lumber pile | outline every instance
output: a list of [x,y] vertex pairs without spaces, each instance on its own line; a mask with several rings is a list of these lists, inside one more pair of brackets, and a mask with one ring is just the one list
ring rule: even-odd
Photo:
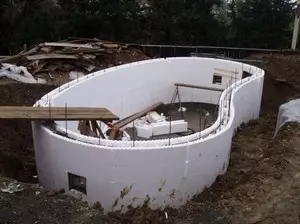
[[18,66],[23,66],[36,78],[41,78],[46,79],[48,83],[55,84],[61,84],[80,77],[89,73],[97,71],[105,68],[136,61],[148,59],[148,57],[138,50],[127,46],[127,45],[96,39],[78,38],[70,38],[57,42],[48,42],[42,43],[27,51],[25,50],[16,55],[3,57],[0,58],[0,68],[2,63],[14,64]]

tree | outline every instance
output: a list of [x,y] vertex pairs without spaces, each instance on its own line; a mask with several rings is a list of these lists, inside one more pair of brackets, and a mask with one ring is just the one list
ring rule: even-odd
[[292,14],[293,4],[288,0],[245,0],[245,2],[240,6],[235,23],[235,28],[237,32],[236,41],[239,46],[251,47],[274,48],[283,48],[289,46],[291,34],[289,25],[292,18]]

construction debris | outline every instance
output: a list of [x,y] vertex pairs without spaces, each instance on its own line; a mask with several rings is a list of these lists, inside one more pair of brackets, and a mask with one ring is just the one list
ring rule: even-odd
[[[73,37],[66,40],[55,42],[47,42],[38,45],[26,52],[20,52],[19,54],[12,56],[4,56],[0,58],[0,69],[5,65],[4,63],[9,63],[14,66],[27,69],[26,74],[30,74],[32,79],[28,83],[42,83],[36,81],[39,77],[45,80],[41,82],[44,83],[60,85],[92,72],[98,71],[106,68],[136,61],[150,59],[137,49],[132,48],[125,45],[106,41],[102,41],[98,39],[76,38]],[[15,77],[8,76],[2,72],[2,77],[12,78],[17,81],[25,82],[19,74]]]
[[46,83],[46,80],[42,79],[39,78],[35,79],[32,74],[28,72],[27,68],[23,66],[18,66],[20,67],[11,64],[3,63],[2,66],[2,68],[0,68],[0,78],[2,77],[6,77],[20,82],[27,83],[37,83],[41,84]]
[[4,193],[7,193],[12,194],[18,192],[25,190],[24,189],[21,184],[17,183],[17,181],[13,181],[9,183],[5,182],[4,181],[3,186],[0,187],[0,191]]

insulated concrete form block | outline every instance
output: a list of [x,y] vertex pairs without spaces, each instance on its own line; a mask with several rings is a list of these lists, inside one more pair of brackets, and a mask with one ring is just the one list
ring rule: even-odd
[[[186,187],[185,189],[189,196],[191,197],[196,194],[201,192],[204,188],[208,188],[212,185],[215,180],[217,176],[225,173],[227,169],[230,157],[231,143],[232,133],[231,129],[227,129],[226,131],[222,131],[217,134],[218,141],[212,136],[207,139],[199,144],[190,144],[188,151],[186,174]],[[206,150],[208,149],[214,149],[212,150]]]
[[[85,177],[87,194],[82,195],[83,200],[87,200],[91,204],[100,201],[105,211],[110,211],[130,205],[142,205],[148,194],[150,198],[149,207],[154,208],[163,207],[167,205],[177,207],[213,183],[217,176],[225,173],[229,162],[231,143],[234,131],[240,124],[258,117],[263,86],[264,72],[258,68],[240,63],[216,59],[198,58],[188,58],[174,58],[150,60],[116,67],[94,73],[68,83],[44,96],[40,102],[40,106],[48,106],[50,101],[52,106],[65,106],[106,107],[122,118],[134,114],[159,101],[169,103],[175,89],[174,83],[179,82],[210,87],[223,88],[224,92],[199,91],[180,88],[182,95],[181,100],[185,102],[204,102],[208,103],[217,102],[220,108],[217,120],[212,126],[199,133],[177,138],[149,141],[114,141],[84,136],[79,134],[75,122],[68,125],[68,138],[55,132],[65,133],[65,122],[57,122],[56,132],[37,122],[33,122],[33,134],[39,182],[47,188],[65,188],[69,193],[68,172]],[[223,71],[225,76],[229,70],[237,71],[235,77],[237,81],[228,88],[228,76],[221,85],[213,84],[212,79],[216,70]],[[254,75],[240,82],[242,73],[245,69]],[[222,103],[228,100],[228,95],[231,100],[229,114],[227,106]],[[111,92],[111,86],[115,86],[118,91]],[[107,98],[107,92],[113,94]]]
[[34,145],[36,162],[36,166],[38,175],[38,179],[40,183],[44,186],[48,188],[55,188],[55,181],[57,177],[54,172],[53,169],[56,163],[56,156],[59,156],[54,154],[49,150],[48,146],[50,146],[51,142],[49,136],[49,134],[42,129],[45,127],[41,126],[38,122],[32,122],[32,129],[34,141]]
[[[68,194],[69,189],[68,174],[69,173],[84,177],[87,179],[86,187],[87,195],[81,194],[83,199],[91,203],[92,204],[99,201],[99,195],[101,195],[101,201],[102,205],[105,210],[111,210],[113,202],[112,185],[113,178],[112,173],[114,167],[113,160],[113,154],[111,150],[103,148],[104,149],[99,149],[94,145],[90,145],[79,143],[73,140],[69,140],[65,141],[61,136],[57,136],[49,132],[47,129],[43,128],[38,131],[44,135],[41,136],[47,136],[47,138],[41,138],[40,141],[47,144],[42,144],[35,150],[40,151],[47,152],[47,154],[36,154],[36,161],[46,161],[50,159],[51,163],[44,164],[48,166],[43,166],[39,163],[38,172],[39,181],[44,187],[52,189],[59,189],[64,188]],[[44,176],[46,174],[47,178],[40,179],[40,176]],[[49,183],[47,179],[55,180]]]
[[137,136],[148,139],[152,136],[152,128],[148,126],[135,126],[135,127],[137,131]]
[[[119,197],[118,208],[123,205],[126,206],[136,199],[140,203],[147,199],[147,194],[151,200],[152,207],[157,207],[171,204],[175,206],[180,206],[182,202],[178,201],[173,202],[171,195],[173,188],[177,192],[176,196],[181,197],[181,192],[183,192],[184,186],[184,179],[185,161],[186,153],[185,146],[162,150],[154,148],[150,150],[121,150],[117,153],[113,153],[113,170],[111,174],[114,179],[112,187],[114,194]],[[125,189],[130,189],[122,199],[120,192]]]
[[154,136],[159,135],[163,135],[171,133],[171,134],[176,133],[178,133],[187,132],[188,128],[188,123],[183,120],[178,120],[180,121],[163,122],[155,124],[152,125],[152,135]]
[[186,121],[182,120],[177,120],[179,121],[163,122],[154,123],[147,125],[139,126],[135,126],[136,130],[137,130],[137,134],[139,137],[148,138],[148,139],[152,136],[163,135],[171,133],[171,134],[176,133],[178,133],[187,132],[188,128],[188,124]]

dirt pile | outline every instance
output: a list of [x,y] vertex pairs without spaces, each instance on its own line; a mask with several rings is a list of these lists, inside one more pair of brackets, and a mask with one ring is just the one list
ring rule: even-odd
[[[17,179],[17,180],[27,182],[35,182],[38,180],[34,177],[36,174],[35,161],[33,145],[31,125],[30,121],[10,120],[0,120],[1,131],[0,136],[0,176],[5,176]],[[54,89],[54,86],[46,85],[23,84],[17,83],[16,84],[0,85],[0,106],[31,106],[45,94]]]
[[[89,208],[86,203],[77,200],[71,197],[69,197],[58,192],[48,191],[38,186],[14,182],[13,180],[0,177],[0,224],[7,224],[13,223],[28,224],[38,223],[43,224],[55,224],[59,223],[68,224],[117,224],[119,222],[102,214],[99,211]],[[10,194],[2,192],[8,185],[11,189],[15,189],[16,185],[19,192],[17,192]]]

